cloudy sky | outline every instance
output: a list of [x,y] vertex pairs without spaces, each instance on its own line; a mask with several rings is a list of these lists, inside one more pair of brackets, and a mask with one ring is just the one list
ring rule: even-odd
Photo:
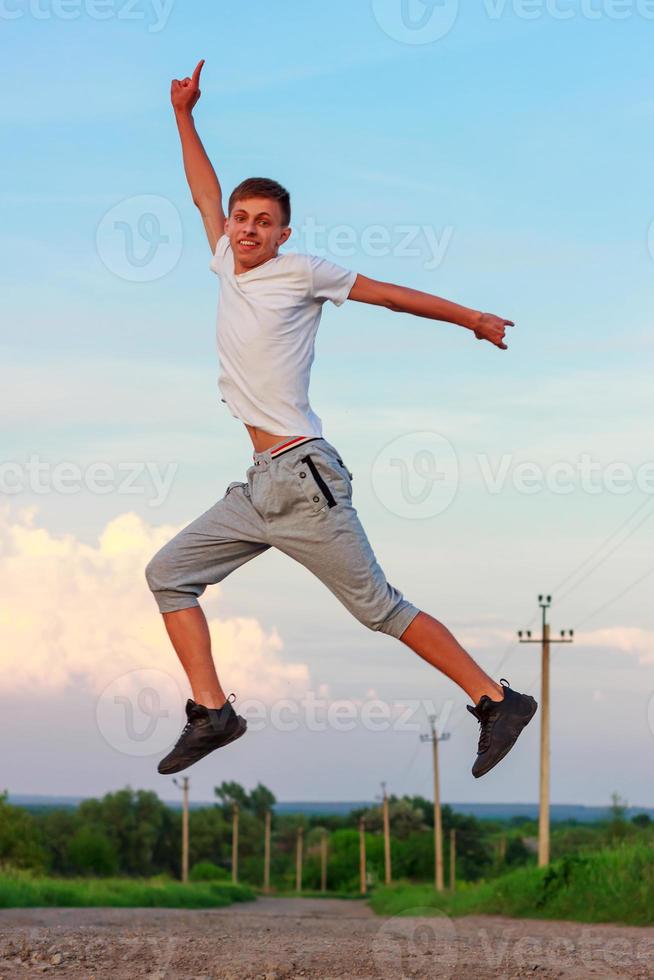
[[[252,462],[248,434],[218,400],[214,329],[217,288],[206,240],[186,187],[168,97],[169,83],[206,59],[197,124],[227,192],[246,175],[272,175],[292,190],[295,232],[289,247],[318,254],[367,275],[424,289],[516,320],[504,353],[459,328],[351,304],[324,310],[310,395],[328,437],[354,473],[354,503],[386,575],[410,600],[446,623],[487,669],[539,697],[539,649],[517,644],[516,629],[538,626],[537,594],[552,593],[551,629],[575,628],[576,642],[554,650],[552,664],[552,800],[604,805],[615,790],[634,805],[654,805],[650,760],[654,735],[654,624],[651,604],[654,467],[651,445],[652,292],[654,264],[652,13],[641,3],[488,0],[476,5],[399,0],[317,3],[162,2],[18,0],[2,9],[5,150],[2,160],[2,450],[0,458],[0,701],[7,743],[0,784],[14,793],[98,794],[127,784],[174,793],[155,765],[179,731],[187,688],[142,573],[148,560],[176,531],[213,504]],[[223,778],[269,785],[280,799],[372,799],[384,779],[392,792],[431,792],[429,749],[418,740],[432,711],[452,737],[442,750],[444,799],[473,801],[535,801],[538,792],[538,726],[532,724],[505,762],[480,782],[469,775],[478,734],[462,693],[394,639],[367,631],[303,568],[272,550],[206,593],[204,601],[222,681],[251,718],[249,736],[191,770],[193,796],[207,800]]]

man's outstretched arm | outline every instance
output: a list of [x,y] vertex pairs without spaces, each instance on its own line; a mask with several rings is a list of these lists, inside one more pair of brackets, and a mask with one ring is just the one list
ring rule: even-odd
[[401,286],[371,279],[359,274],[347,298],[351,300],[384,307],[395,312],[402,312],[432,319],[450,322],[473,330],[477,339],[487,340],[502,349],[507,349],[504,339],[506,326],[514,326],[513,322],[487,313],[479,312],[427,293]]
[[200,96],[199,82],[204,60],[200,60],[192,76],[181,80],[174,79],[171,84],[171,98],[182,146],[184,167],[194,203],[199,209],[213,255],[218,240],[224,233],[225,216],[223,211],[221,186],[196,130],[192,111]]

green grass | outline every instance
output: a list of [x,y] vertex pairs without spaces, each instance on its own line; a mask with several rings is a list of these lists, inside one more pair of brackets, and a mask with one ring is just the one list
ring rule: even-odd
[[0,908],[22,907],[143,907],[200,909],[226,906],[235,902],[252,900],[255,896],[252,890],[246,886],[213,882],[184,884],[164,877],[136,879],[120,878],[50,878],[16,871],[0,873]]
[[437,893],[433,887],[402,882],[388,887],[379,887],[370,899],[370,905],[376,913],[388,916],[411,914],[412,909],[433,907],[451,916],[474,914],[498,914],[516,917],[575,920],[581,922],[610,922],[637,925],[654,925],[654,847],[641,843],[577,855],[554,862],[549,868],[522,868],[486,883],[457,885],[456,893]]
[[[266,897],[281,898],[322,898],[329,899],[336,898],[352,900],[363,900],[366,898],[358,892],[331,890],[324,892],[317,890],[303,889],[299,894],[296,890],[290,889],[284,890],[276,890],[269,892]],[[257,894],[264,896],[263,888],[256,888]]]

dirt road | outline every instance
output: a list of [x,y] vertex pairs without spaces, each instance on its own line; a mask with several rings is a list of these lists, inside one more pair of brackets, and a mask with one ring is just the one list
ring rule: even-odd
[[565,978],[569,980],[654,977],[654,929],[480,917],[457,918],[416,916],[386,919],[374,916],[362,901],[261,898],[254,902],[217,910],[32,909],[0,911],[0,980],[49,976],[77,980],[229,980],[312,978],[343,980],[350,978],[438,978],[442,980],[499,977]]

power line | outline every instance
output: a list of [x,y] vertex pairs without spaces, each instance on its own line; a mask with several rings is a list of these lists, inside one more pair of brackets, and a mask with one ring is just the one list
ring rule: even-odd
[[555,586],[554,591],[558,593],[562,586],[574,579],[578,572],[596,557],[645,507],[651,507],[650,511],[638,522],[633,526],[627,535],[617,542],[615,546],[599,559],[583,576],[560,595],[558,601],[562,601],[566,597],[580,585],[636,532],[654,513],[653,499],[647,499],[638,506],[635,511],[626,518],[617,529],[613,532],[577,567]]
[[578,629],[580,625],[584,624],[617,601],[654,573],[654,566],[639,577],[624,589],[577,623],[575,629]]

